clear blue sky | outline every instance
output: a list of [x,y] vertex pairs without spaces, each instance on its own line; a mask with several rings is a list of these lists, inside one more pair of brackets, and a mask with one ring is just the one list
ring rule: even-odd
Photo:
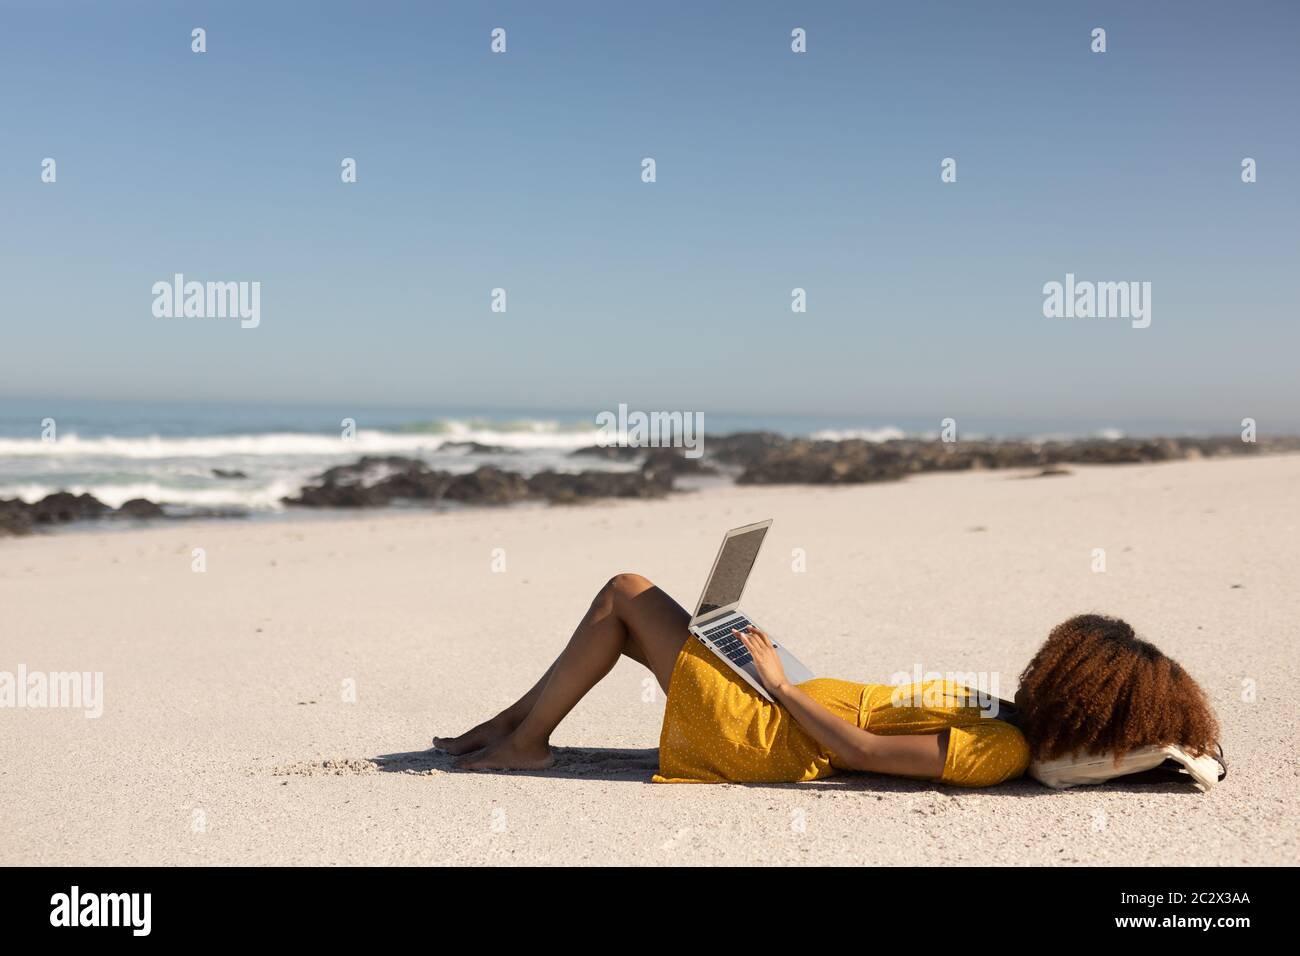
[[[1297,374],[1300,262],[1300,5],[1288,2],[1004,3],[290,3],[6,2],[0,8],[0,395],[132,399],[394,403],[494,407],[695,409],[899,417],[1023,416],[1236,422],[1248,415],[1276,428],[1300,428]],[[198,279],[262,281],[262,326],[154,319],[150,286],[177,271]],[[1043,318],[1041,285],[1069,271],[1083,278],[1153,282],[1153,325]],[[1259,161],[1259,183],[1242,185],[1238,165],[1246,155]],[[357,158],[360,183],[339,182],[342,157]],[[508,30],[508,54],[489,53],[489,30]],[[809,53],[790,53],[792,27],[808,29]],[[809,313],[790,313],[792,287],[808,289]],[[489,291],[508,289],[508,314],[489,312]],[[939,161],[957,158],[958,183],[939,183]],[[724,353],[744,378],[717,376],[711,363]],[[1107,28],[1109,52],[1090,53],[1089,31]],[[190,53],[192,27],[207,28],[208,53]],[[657,159],[658,183],[640,182],[641,157]],[[58,184],[40,183],[40,161],[57,159]]]

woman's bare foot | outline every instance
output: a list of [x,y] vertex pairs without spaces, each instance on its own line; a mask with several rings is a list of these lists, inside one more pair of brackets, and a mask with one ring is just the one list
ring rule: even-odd
[[517,724],[502,714],[499,714],[457,737],[434,737],[432,741],[434,747],[449,754],[457,756],[470,753],[488,746],[509,735]]
[[512,734],[490,745],[480,753],[460,757],[455,764],[461,770],[499,770],[504,769],[537,770],[544,769],[554,764],[555,758],[551,749],[547,743],[536,744],[520,740]]

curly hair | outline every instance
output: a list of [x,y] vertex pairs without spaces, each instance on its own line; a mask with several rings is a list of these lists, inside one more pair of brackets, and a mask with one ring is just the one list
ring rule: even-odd
[[1076,616],[1055,627],[1021,675],[1016,700],[1022,727],[1034,760],[1051,760],[1065,755],[1113,753],[1116,759],[1141,746],[1177,744],[1195,755],[1211,751],[1218,741],[1218,724],[1201,688],[1179,664],[1136,635],[1131,627],[1120,619],[1091,614]]

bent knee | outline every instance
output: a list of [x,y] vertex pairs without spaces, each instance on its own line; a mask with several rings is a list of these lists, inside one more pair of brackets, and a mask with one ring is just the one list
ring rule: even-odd
[[653,582],[638,573],[624,572],[615,575],[605,584],[605,589],[616,597],[628,598],[636,596],[654,586]]

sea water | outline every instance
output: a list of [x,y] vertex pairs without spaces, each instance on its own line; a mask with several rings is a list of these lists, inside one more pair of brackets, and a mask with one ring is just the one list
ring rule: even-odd
[[[369,455],[404,455],[422,458],[433,468],[462,473],[487,464],[527,474],[546,469],[629,468],[629,464],[593,457],[571,457],[574,450],[608,441],[599,410],[489,410],[389,407],[114,402],[0,398],[0,497],[35,501],[54,491],[88,492],[113,508],[136,497],[194,510],[241,509],[258,515],[282,512],[282,500],[327,468]],[[941,418],[888,421],[862,416],[739,415],[704,411],[697,413],[706,439],[742,431],[769,430],[788,435],[880,441],[905,437],[938,438]],[[959,421],[960,437],[1118,437],[1123,433],[1102,422]],[[476,442],[501,449],[493,452],[469,452],[451,443]],[[1147,434],[1187,434],[1187,428],[1160,428],[1157,423],[1147,426]]]

